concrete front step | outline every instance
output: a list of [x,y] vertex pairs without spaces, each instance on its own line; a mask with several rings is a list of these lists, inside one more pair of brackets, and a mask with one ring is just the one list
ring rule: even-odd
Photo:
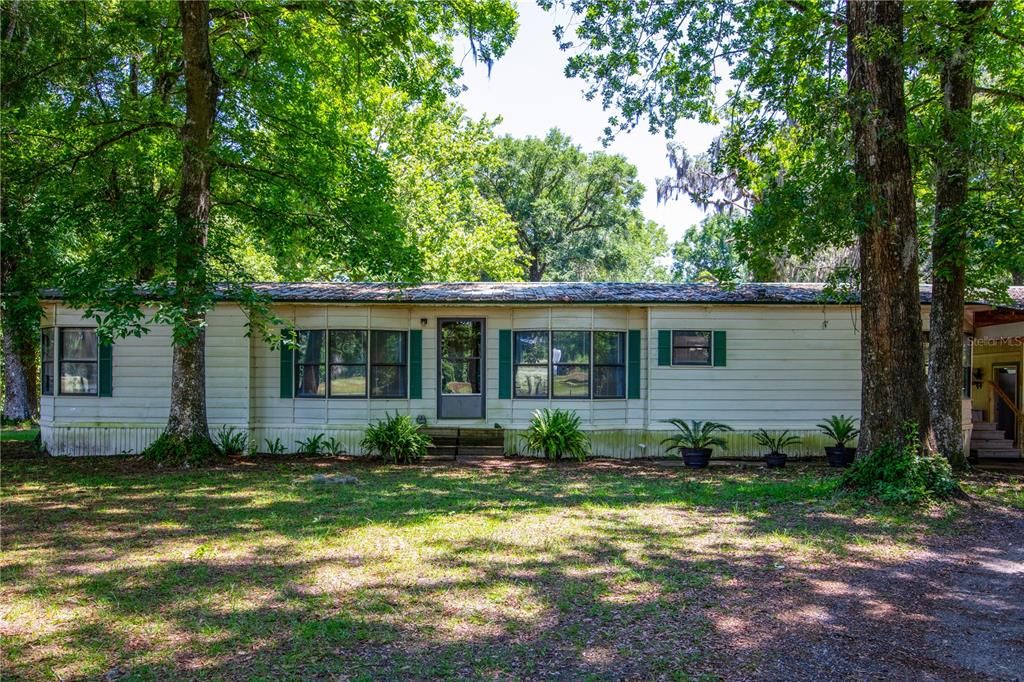
[[985,431],[992,431],[997,430],[997,424],[990,422],[972,422],[972,429],[974,432]]
[[1012,441],[1005,439],[980,439],[972,438],[970,442],[971,446],[977,448],[988,448],[999,449],[1005,447],[1012,447]]
[[1010,440],[1003,431],[994,431],[993,432],[977,433],[972,433],[972,440],[989,441]]
[[997,459],[1021,459],[1021,451],[1017,449],[994,450],[988,449],[979,449],[976,451],[979,458]]

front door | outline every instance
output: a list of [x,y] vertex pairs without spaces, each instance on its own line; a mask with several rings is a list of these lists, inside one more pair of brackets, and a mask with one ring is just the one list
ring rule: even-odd
[[[1005,395],[1013,401],[1015,407],[1019,407],[1020,401],[1018,394],[1018,380],[1019,368],[1016,364],[1008,366],[997,366],[993,367],[996,383]],[[1016,441],[1017,428],[1016,421],[1016,415],[1009,405],[997,394],[995,398],[996,405],[995,414],[998,429],[1004,431],[1007,438]]]
[[482,419],[485,415],[485,388],[484,319],[438,319],[438,419]]

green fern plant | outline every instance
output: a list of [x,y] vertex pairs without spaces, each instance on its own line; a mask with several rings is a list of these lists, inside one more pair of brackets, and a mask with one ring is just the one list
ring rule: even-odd
[[833,415],[817,425],[821,432],[835,442],[836,447],[844,448],[859,435],[859,430],[855,424],[855,418],[843,415]]
[[668,443],[667,452],[676,451],[680,453],[684,450],[698,450],[716,447],[727,450],[727,442],[720,434],[734,430],[729,426],[718,422],[694,420],[689,423],[680,419],[667,420],[676,427],[680,432],[662,440],[663,445]]
[[322,433],[318,433],[306,439],[297,441],[297,453],[311,456],[317,456],[322,452],[326,444],[325,441],[326,436]]
[[337,457],[345,454],[346,448],[342,439],[331,436],[324,442],[323,451],[327,454]]
[[368,426],[361,443],[361,447],[371,454],[379,455],[389,462],[397,464],[409,464],[414,463],[424,457],[432,443],[431,439],[421,431],[421,426],[417,424],[407,415],[395,414]]
[[590,453],[590,442],[588,436],[581,428],[581,419],[574,411],[546,408],[533,412],[528,430],[521,436],[527,449],[542,452],[548,460],[558,461],[566,457],[571,457],[579,461],[584,461]]
[[235,428],[225,425],[214,435],[214,443],[222,454],[232,456],[242,455],[246,450],[248,439],[246,432],[236,431]]
[[787,447],[799,444],[803,441],[799,436],[792,434],[787,430],[779,432],[770,432],[762,428],[753,434],[753,438],[758,445],[768,450],[769,453],[784,453]]
[[279,438],[275,438],[273,442],[268,439],[265,439],[266,449],[267,454],[278,456],[285,454],[286,448]]

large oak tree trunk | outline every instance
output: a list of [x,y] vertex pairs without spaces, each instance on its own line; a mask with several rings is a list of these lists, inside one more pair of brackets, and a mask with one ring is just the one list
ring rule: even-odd
[[2,337],[2,346],[4,362],[4,397],[3,416],[4,420],[19,421],[30,419],[33,413],[32,405],[29,400],[29,390],[26,371],[22,361],[12,324],[3,324]]
[[179,334],[173,350],[171,403],[166,435],[176,439],[209,439],[206,405],[205,364],[204,354],[206,281],[204,263],[211,198],[210,186],[212,165],[209,154],[219,95],[219,82],[213,67],[209,44],[209,7],[207,1],[179,0],[182,30],[186,99],[186,121],[182,132],[183,148],[182,185],[176,212],[177,226],[179,231],[175,267],[177,304],[184,310],[189,333]]
[[862,226],[859,240],[862,311],[861,347],[862,357],[862,409],[859,451],[861,455],[898,436],[904,422],[914,422],[924,433],[929,425],[918,272],[918,247],[911,163],[907,137],[902,65],[903,3],[898,1],[849,0],[848,9],[848,65],[849,113],[853,130],[858,216]]
[[967,201],[970,166],[970,133],[974,87],[974,39],[978,24],[991,6],[991,1],[957,3],[959,26],[958,44],[952,45],[944,60],[941,81],[943,93],[943,120],[941,126],[941,144],[936,160],[935,197],[932,250],[932,303],[930,325],[928,383],[932,432],[937,450],[949,459],[954,468],[965,468],[962,416],[962,341],[966,275],[967,223],[964,207]]

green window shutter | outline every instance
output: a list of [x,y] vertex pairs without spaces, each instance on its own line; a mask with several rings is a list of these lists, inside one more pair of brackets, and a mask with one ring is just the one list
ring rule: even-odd
[[113,381],[112,362],[112,343],[101,343],[98,348],[98,397],[112,397],[112,385]]
[[713,331],[713,366],[718,367],[726,366],[726,359],[727,355],[726,348],[726,331]]
[[658,330],[658,366],[667,366],[671,365],[672,351],[672,332],[669,330]]
[[498,391],[498,399],[511,399],[512,387],[512,330],[503,329],[499,331],[499,349],[498,368],[499,372]]
[[422,399],[422,376],[423,372],[422,367],[422,330],[410,330],[409,367],[410,376],[409,379],[409,399]]
[[294,359],[294,348],[286,344],[290,338],[291,330],[284,330],[282,333],[282,340],[280,348],[280,397],[283,399],[289,399],[293,398],[295,380]]
[[627,340],[627,391],[626,395],[627,399],[640,399],[640,394],[641,341],[641,330],[629,330]]

